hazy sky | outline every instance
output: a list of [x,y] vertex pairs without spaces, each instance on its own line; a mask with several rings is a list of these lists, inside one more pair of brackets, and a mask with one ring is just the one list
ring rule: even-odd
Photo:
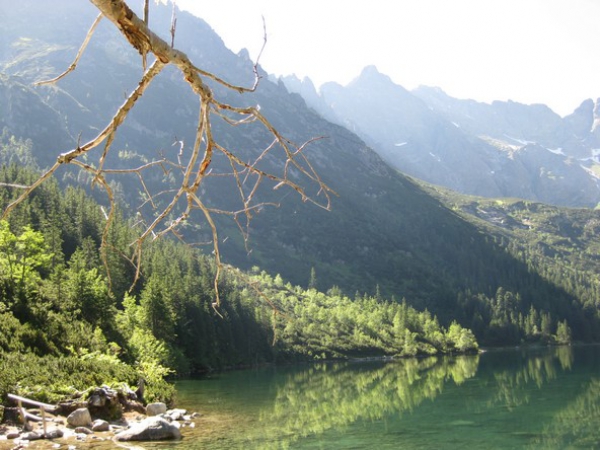
[[487,102],[510,99],[524,103],[545,103],[561,115],[570,114],[584,99],[600,97],[600,0],[378,0],[354,2],[346,0],[210,0],[177,0],[178,5],[205,19],[234,52],[246,47],[254,59],[262,43],[263,35],[262,16],[266,20],[268,43],[260,62],[265,70],[276,75],[296,74],[300,78],[307,76],[318,86],[328,81],[346,84],[358,75],[364,66],[373,65],[409,90],[419,85],[438,86],[451,96]]

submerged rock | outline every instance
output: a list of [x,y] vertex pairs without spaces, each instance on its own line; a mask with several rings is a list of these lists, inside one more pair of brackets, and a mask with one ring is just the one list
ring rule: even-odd
[[170,423],[164,419],[156,416],[154,417],[150,417],[137,424],[134,425],[130,428],[116,434],[114,439],[117,441],[141,441],[160,440],[181,439],[181,434],[178,427]]
[[187,414],[187,410],[183,409],[172,409],[174,410],[170,410],[165,413],[165,418],[172,421],[183,420],[185,419],[185,415]]

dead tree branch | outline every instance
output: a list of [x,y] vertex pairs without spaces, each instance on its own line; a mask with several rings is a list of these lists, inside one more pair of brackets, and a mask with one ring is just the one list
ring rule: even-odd
[[75,69],[89,42],[96,28],[103,16],[102,14],[99,14],[88,31],[84,40],[73,62],[65,72],[56,77],[52,79],[35,83],[35,85],[40,85],[53,84],[60,80]]
[[[148,237],[154,239],[171,232],[180,239],[179,229],[194,212],[199,210],[210,230],[216,267],[215,287],[216,297],[214,305],[215,311],[220,302],[218,281],[222,267],[217,226],[212,214],[228,214],[233,217],[245,240],[248,236],[249,223],[253,213],[262,207],[274,203],[257,200],[258,190],[264,180],[272,182],[275,190],[285,185],[298,193],[303,201],[307,201],[326,209],[330,208],[333,191],[324,183],[306,157],[303,151],[314,139],[298,147],[283,136],[256,107],[238,107],[216,99],[207,81],[215,82],[234,92],[247,93],[257,90],[260,79],[257,60],[254,66],[254,84],[250,87],[236,86],[194,64],[185,53],[173,47],[176,21],[174,12],[171,21],[171,43],[166,42],[148,28],[148,0],[144,0],[143,19],[139,18],[128,6],[124,0],[89,0],[101,13],[88,32],[73,64],[62,75],[42,83],[56,83],[75,68],[102,16],[106,17],[141,55],[144,72],[138,84],[102,131],[90,141],[58,156],[56,163],[34,183],[26,188],[20,197],[8,206],[3,215],[6,215],[20,203],[38,186],[52,175],[61,165],[74,164],[93,176],[93,180],[106,191],[110,204],[104,236],[103,251],[105,255],[108,230],[114,216],[115,200],[110,186],[106,178],[107,174],[134,174],[141,184],[145,198],[143,204],[151,205],[154,212],[151,221],[142,217],[139,221],[144,227],[136,241],[132,245],[132,255],[130,261],[136,265],[136,278],[140,275],[142,247]],[[182,141],[175,162],[165,157],[132,169],[118,170],[104,167],[119,128],[146,90],[167,65],[175,67],[197,98],[199,106],[193,148],[187,152]],[[246,162],[240,154],[219,143],[213,133],[212,118],[222,119],[231,126],[246,125],[253,122],[271,136],[270,142],[252,162]],[[210,206],[203,197],[202,188],[205,179],[212,176],[231,176],[242,205],[238,211],[224,211]],[[153,167],[161,167],[166,175],[175,170],[180,180],[173,190],[165,189],[153,194],[145,183],[142,172]],[[282,173],[278,174],[259,168],[259,163],[276,150],[283,150]],[[217,154],[228,159],[232,172],[230,174],[212,173],[212,162]],[[82,157],[101,144],[105,146],[95,166],[81,161]],[[311,196],[303,185],[291,179],[293,173],[300,174],[316,187],[317,195]],[[152,55],[154,60],[146,71],[146,58]],[[167,202],[157,200],[166,193],[170,193]],[[247,217],[245,226],[239,221],[239,217]],[[265,31],[263,47],[267,44]]]

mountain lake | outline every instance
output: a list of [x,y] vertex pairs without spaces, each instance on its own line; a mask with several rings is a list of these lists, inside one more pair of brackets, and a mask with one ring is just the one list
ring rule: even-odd
[[522,449],[600,448],[600,346],[565,347],[491,350],[475,356],[441,357],[387,361],[331,362],[226,372],[203,379],[177,382],[177,406],[200,412],[195,428],[184,428],[182,442],[167,444],[144,444],[144,448],[213,449],[397,449]]
[[[177,381],[177,406],[201,413],[192,426],[182,427],[183,440],[167,442],[116,443],[109,440],[88,440],[68,448],[104,450],[120,447],[132,450],[253,449],[582,449],[600,448],[600,346],[585,346],[490,350],[478,355],[378,361],[334,362],[277,366],[220,373],[201,379]],[[31,448],[67,448],[66,444],[53,445],[51,441],[36,441]]]

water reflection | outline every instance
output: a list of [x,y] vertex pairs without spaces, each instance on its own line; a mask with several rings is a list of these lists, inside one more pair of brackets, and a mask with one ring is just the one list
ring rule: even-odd
[[[289,376],[285,383],[278,387],[273,406],[260,411],[260,421],[264,424],[275,424],[271,432],[288,441],[293,441],[312,434],[319,434],[331,428],[342,428],[358,421],[374,421],[390,415],[412,410],[426,399],[433,399],[443,391],[445,384],[451,381],[459,385],[476,374],[479,356],[461,356],[453,358],[448,357],[419,359],[408,359],[379,365],[335,364],[322,364]],[[281,440],[275,447],[282,446]]]
[[600,444],[600,379],[595,378],[590,381],[584,392],[556,414],[550,423],[545,425],[541,437],[533,440],[531,448],[557,449],[572,448],[597,448]]
[[[532,439],[530,448],[542,449],[587,448],[598,448],[600,444],[600,378],[594,376],[583,378],[579,395],[570,398],[559,408],[554,413],[551,420],[544,424],[543,429],[539,437]],[[569,347],[557,349],[557,356],[563,369],[571,369],[574,362],[573,350]],[[588,372],[597,373],[597,364],[598,348],[592,348],[593,353],[587,351],[588,360],[593,361],[592,368],[588,367]]]
[[488,403],[488,407],[502,405],[511,411],[518,407],[529,403],[532,394],[531,383],[540,388],[550,381],[556,379],[558,371],[570,370],[573,363],[573,349],[569,346],[563,346],[545,350],[540,354],[523,353],[523,360],[519,362],[519,367],[510,366],[504,369],[495,368],[493,376],[496,383],[495,394]]
[[197,429],[182,442],[180,448],[365,448],[377,447],[396,448],[401,441],[403,448],[596,448],[600,442],[600,347],[559,348],[493,351],[479,356],[444,357],[383,362],[322,364],[226,374],[214,380],[191,382],[189,395],[198,395],[196,405],[211,405]]

